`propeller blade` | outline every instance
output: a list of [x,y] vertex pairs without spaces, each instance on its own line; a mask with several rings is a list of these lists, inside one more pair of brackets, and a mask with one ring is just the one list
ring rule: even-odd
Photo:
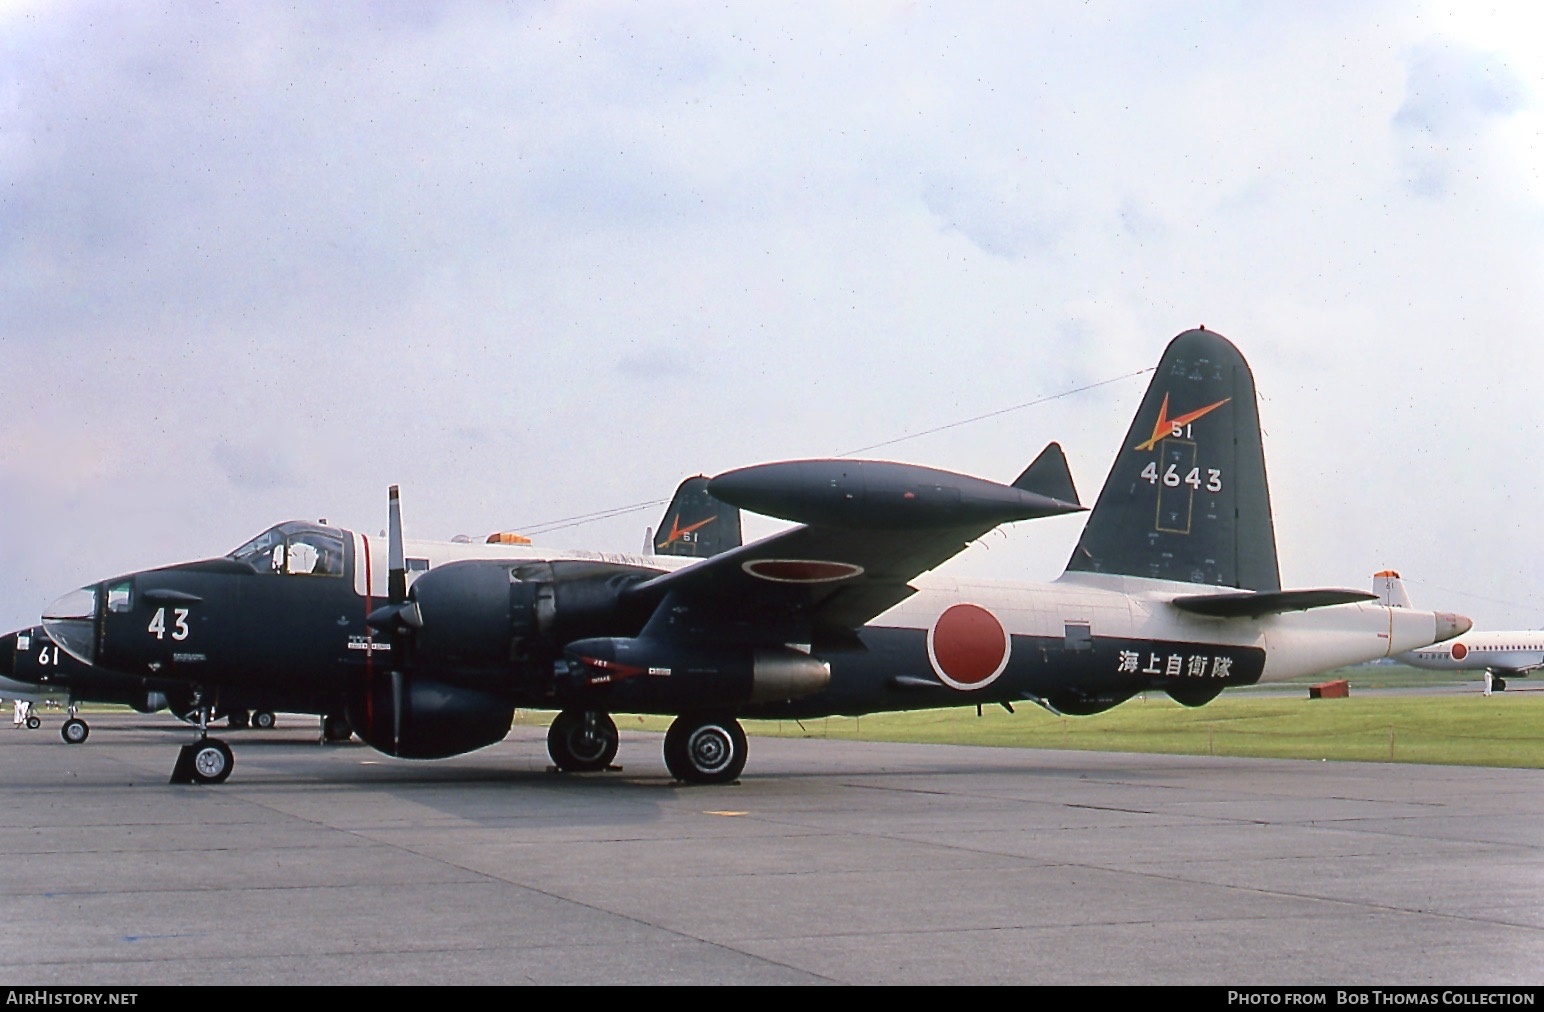
[[389,490],[388,559],[388,600],[393,604],[400,604],[406,597],[405,561],[399,491],[398,486],[392,485]]
[[403,676],[401,670],[393,670],[391,674],[392,681],[393,707],[392,755],[400,755],[401,728],[403,707],[402,703],[403,691]]

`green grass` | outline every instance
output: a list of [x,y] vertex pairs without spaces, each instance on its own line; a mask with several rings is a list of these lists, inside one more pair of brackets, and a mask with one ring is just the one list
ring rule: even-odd
[[1032,706],[1019,706],[1015,715],[998,708],[985,709],[979,717],[973,708],[868,715],[860,718],[829,718],[798,725],[792,722],[747,721],[750,734],[1108,751],[1544,768],[1544,695],[1500,694],[1488,698],[1476,696],[1398,696],[1317,700],[1277,697],[1222,697],[1200,708],[1186,708],[1164,697],[1139,697],[1104,713],[1085,717],[1059,717]]
[[[749,735],[1151,753],[1544,768],[1544,692],[1528,691],[1529,681],[1486,698],[1473,675],[1414,671],[1407,668],[1355,668],[1294,682],[1229,691],[1202,707],[1186,708],[1159,694],[1142,695],[1103,713],[1084,717],[1057,717],[1030,703],[1017,704],[1011,714],[999,706],[955,708],[795,721],[744,721]],[[1308,685],[1343,676],[1351,682],[1351,696],[1338,699],[1308,699]],[[663,731],[669,718],[617,715],[619,727]],[[1370,690],[1461,686],[1471,691],[1415,695]],[[550,715],[527,714],[521,722],[544,723]]]

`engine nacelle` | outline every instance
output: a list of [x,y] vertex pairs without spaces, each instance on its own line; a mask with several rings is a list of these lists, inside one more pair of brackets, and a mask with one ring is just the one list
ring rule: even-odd
[[735,645],[686,645],[665,641],[631,638],[594,638],[572,642],[564,652],[569,677],[557,680],[559,697],[576,704],[592,704],[615,710],[667,712],[791,700],[821,692],[830,684],[830,664],[794,648]]
[[411,668],[451,683],[486,686],[489,673],[509,671],[511,663],[555,658],[565,642],[600,635],[620,635],[635,631],[647,617],[625,603],[624,591],[658,571],[617,564],[567,561],[524,563],[490,560],[468,560],[437,567],[417,578],[410,591],[411,608],[404,640]]
[[358,736],[374,748],[394,757],[414,759],[435,759],[457,755],[499,742],[506,736],[513,722],[514,705],[505,694],[494,694],[467,687],[450,685],[421,676],[409,679],[382,672],[370,684],[349,694],[345,715]]

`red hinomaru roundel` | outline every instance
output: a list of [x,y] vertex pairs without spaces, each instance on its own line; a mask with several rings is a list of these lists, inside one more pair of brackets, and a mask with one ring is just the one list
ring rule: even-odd
[[1451,649],[1451,655],[1455,661],[1462,661],[1466,656],[1468,652],[1466,645],[1460,642],[1453,645]]
[[1010,638],[1000,621],[989,611],[977,605],[961,603],[950,607],[942,613],[927,634],[928,655],[934,671],[947,685],[960,690],[977,690],[989,685],[1005,670],[1010,655]]

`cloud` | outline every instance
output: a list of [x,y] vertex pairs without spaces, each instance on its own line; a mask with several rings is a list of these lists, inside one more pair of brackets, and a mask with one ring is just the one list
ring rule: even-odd
[[1015,260],[1038,254],[1053,254],[1065,235],[1072,215],[1064,188],[1019,164],[975,171],[969,166],[958,166],[952,174],[936,173],[922,187],[922,202],[937,217],[946,231],[957,232],[991,256]]
[[1418,45],[1409,54],[1404,100],[1391,121],[1403,145],[1408,188],[1423,197],[1437,197],[1449,193],[1454,176],[1473,163],[1477,156],[1474,150],[1488,126],[1526,107],[1531,97],[1523,80],[1510,68],[1502,55],[1439,38]]
[[[1359,586],[1376,565],[1397,564],[1411,580],[1465,563],[1476,584],[1544,603],[1544,580],[1518,579],[1517,510],[1537,489],[1516,467],[1544,435],[1544,407],[1532,394],[1544,234],[1530,106],[1540,84],[1522,31],[1466,45],[1431,40],[1432,20],[1396,5],[1094,5],[601,5],[558,1],[536,5],[154,7],[110,2],[0,6],[0,348],[5,398],[0,544],[10,555],[0,606],[19,627],[57,594],[107,573],[226,550],[272,523],[301,515],[378,530],[385,487],[400,484],[425,537],[575,516],[664,497],[687,474],[881,444],[885,456],[1009,479],[1051,438],[1063,442],[1085,495],[1095,494],[1142,384],[1093,385],[1152,365],[1167,338],[1201,322],[1237,341],[1255,367],[1269,421],[1284,575]],[[983,560],[994,576],[1054,577],[1077,530],[1050,523],[1007,532]],[[635,549],[646,519],[572,531],[581,547]],[[1465,480],[1428,480],[1433,461],[1464,469]]]
[[237,446],[222,440],[215,445],[210,452],[211,462],[236,489],[244,491],[269,491],[281,489],[295,489],[302,486],[301,473],[279,447],[256,445]]

